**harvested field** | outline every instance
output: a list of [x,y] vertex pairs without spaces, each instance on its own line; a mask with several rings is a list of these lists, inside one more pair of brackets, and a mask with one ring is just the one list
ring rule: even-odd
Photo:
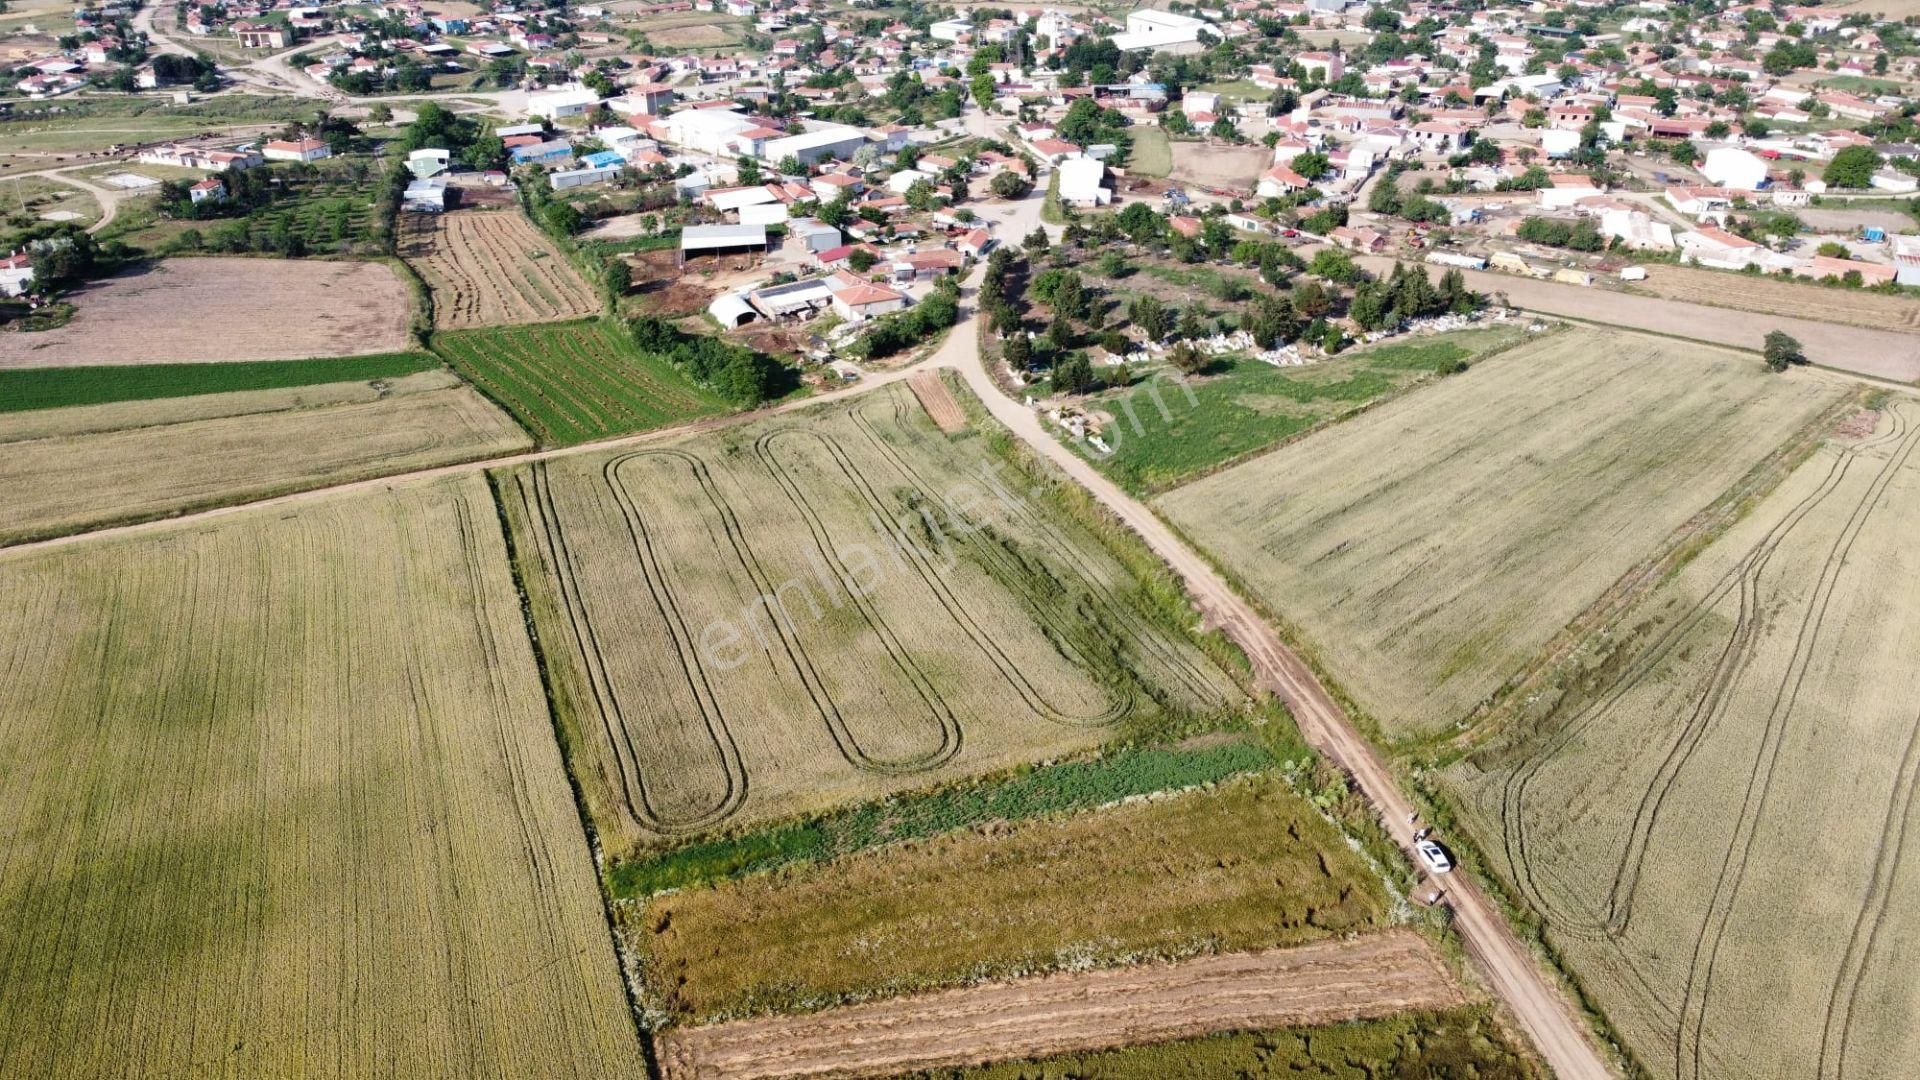
[[1486,1005],[1436,1013],[1404,1013],[1380,1019],[1306,1027],[1245,1031],[1116,1049],[1058,1055],[1039,1061],[1017,1061],[977,1067],[925,1070],[899,1080],[1196,1080],[1231,1077],[1235,1080],[1300,1080],[1305,1077],[1346,1078],[1472,1078],[1476,1080],[1542,1080],[1547,1074],[1513,1040]]
[[406,289],[390,266],[373,262],[194,257],[171,259],[85,285],[71,297],[77,311],[68,325],[36,333],[0,333],[0,368],[292,359],[399,352],[408,346],[409,301]]
[[887,386],[853,402],[633,450],[550,460],[499,477],[522,571],[547,655],[563,731],[602,844],[615,860],[645,845],[977,774],[1106,741],[1134,727],[1239,709],[1245,698],[1187,637],[1187,612],[1170,616],[1158,565],[1122,562],[1111,542],[1068,517],[1055,494],[1009,468],[978,431],[942,436],[904,386]]
[[1559,630],[1793,436],[1831,411],[1847,392],[1843,381],[1809,371],[1774,377],[1753,357],[1652,337],[1577,328],[1516,348],[1446,380],[1262,457],[1208,476],[1158,499],[1162,511],[1220,560],[1289,625],[1390,738],[1429,733],[1463,718],[1525,666]]
[[[327,383],[144,400],[123,401],[18,412],[0,412],[0,444],[14,442],[168,426],[199,420],[274,413],[332,405],[373,402],[386,398],[464,386],[459,377],[442,368],[389,379]],[[0,388],[4,388],[7,380],[0,378]]]
[[1646,280],[1630,284],[1629,290],[1665,298],[1770,315],[1788,316],[1886,330],[1920,333],[1920,301],[1909,295],[1893,295],[1696,268],[1660,265],[1649,268]]
[[934,423],[943,432],[951,433],[963,429],[968,421],[965,414],[953,397],[937,372],[923,371],[908,380],[913,393]]
[[[359,391],[348,392],[344,403],[294,409],[269,395],[261,404],[274,411],[229,413],[214,402],[204,417],[187,410],[172,421],[100,432],[98,414],[79,419],[64,434],[8,443],[0,459],[0,487],[10,494],[0,505],[0,543],[167,515],[377,476],[524,450],[530,442],[508,417],[465,386],[440,387],[361,401]],[[62,424],[61,410],[24,415],[44,425]]]
[[1171,144],[1171,180],[1208,187],[1219,187],[1251,190],[1259,176],[1271,163],[1271,153],[1260,147],[1237,147],[1213,144],[1209,142],[1177,141]]
[[1038,1057],[1233,1031],[1381,1017],[1409,1009],[1436,1010],[1462,1006],[1466,998],[1430,942],[1410,931],[1396,930],[1350,940],[1115,969],[1073,972],[850,1006],[805,1016],[756,1019],[667,1032],[660,1041],[659,1056],[666,1079],[755,1080],[801,1076],[894,1076],[904,1071]]
[[738,35],[724,25],[692,25],[648,30],[644,31],[649,41],[657,45],[678,48],[693,48],[726,44],[738,40]]
[[604,1077],[642,1075],[644,1066],[601,910],[589,853],[554,743],[493,506],[480,477],[310,503],[295,514],[263,513],[0,559],[0,608],[8,618],[0,659],[0,752],[9,794],[0,815],[0,987],[0,1076],[438,1076]]
[[1899,398],[1871,435],[1832,438],[1757,508],[1610,627],[1562,673],[1559,692],[1510,725],[1507,739],[1448,769],[1443,781],[1466,808],[1467,823],[1644,1066],[1653,1076],[1873,1078],[1907,1075],[1920,1051],[1920,990],[1909,961],[1920,941],[1919,866],[1908,848],[1920,770],[1920,610],[1913,591],[1920,569],[1920,402]]
[[721,410],[722,404],[716,397],[692,383],[667,361],[641,351],[626,334],[596,320],[562,324],[488,328],[435,335],[433,348],[495,400],[503,404],[543,445],[563,445],[660,427]]
[[400,253],[421,275],[434,295],[434,325],[443,329],[574,319],[599,312],[600,298],[558,251],[517,211],[467,210],[436,214],[402,214]]
[[1388,903],[1384,889],[1337,829],[1274,773],[1170,798],[1131,803],[1063,819],[1043,819],[863,852],[825,865],[800,867],[655,897],[623,925],[653,1004],[677,1020],[700,1023],[770,1012],[811,1011],[827,1005],[1043,971],[1300,944],[1385,927]]

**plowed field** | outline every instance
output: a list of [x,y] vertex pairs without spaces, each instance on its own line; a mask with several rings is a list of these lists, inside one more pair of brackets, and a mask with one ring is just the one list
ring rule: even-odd
[[600,298],[558,251],[516,210],[464,210],[440,214],[402,214],[400,253],[423,277],[433,294],[435,326],[444,329],[571,319],[597,313]]
[[1231,1031],[1378,1017],[1409,1009],[1436,1010],[1457,1007],[1466,999],[1431,944],[1411,931],[1388,931],[1345,941],[1107,970],[1068,973],[851,1006],[803,1016],[764,1018],[668,1032],[660,1042],[661,1065],[666,1080],[750,1080],[802,1076],[889,1076],[912,1070],[1045,1056]]

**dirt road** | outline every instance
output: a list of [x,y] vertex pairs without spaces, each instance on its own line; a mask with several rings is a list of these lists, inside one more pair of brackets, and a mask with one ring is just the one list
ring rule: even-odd
[[[1527,278],[1516,275],[1463,270],[1471,289],[1489,294],[1504,293],[1514,306],[1532,311],[1758,351],[1767,332],[1780,329],[1798,339],[1814,364],[1899,382],[1920,382],[1920,336],[1802,319],[1768,315]],[[1356,261],[1370,271],[1383,275],[1391,270],[1393,259],[1363,256]],[[1739,288],[1740,277],[1728,274],[1728,288]]]
[[[1309,743],[1349,773],[1412,860],[1410,818],[1413,808],[1374,749],[1354,728],[1311,670],[1285,646],[1273,628],[1161,519],[1053,437],[1035,412],[1002,395],[985,369],[972,336],[976,322],[969,315],[931,361],[958,369],[992,414],[1037,453],[1053,462],[1135,531],[1180,577],[1210,622],[1227,632],[1247,653],[1259,682],[1289,705]],[[1594,1080],[1612,1075],[1585,1025],[1557,984],[1546,976],[1530,949],[1515,936],[1493,904],[1465,874],[1455,872],[1445,882],[1457,929],[1483,978],[1511,1010],[1546,1062],[1562,1080]]]
[[[0,559],[20,557],[49,547],[151,530],[264,507],[286,508],[305,501],[561,456],[649,442],[808,407],[904,379],[927,366],[957,369],[992,414],[1040,455],[1052,461],[1135,530],[1182,577],[1200,609],[1244,648],[1260,682],[1287,702],[1312,745],[1348,771],[1398,842],[1410,851],[1410,831],[1405,822],[1413,809],[1372,747],[1356,731],[1310,670],[1283,644],[1274,630],[1200,557],[1151,512],[1054,439],[1031,410],[1003,396],[984,369],[977,346],[977,315],[970,307],[939,350],[921,364],[870,377],[855,386],[756,413],[716,418],[669,430],[317,490],[247,505],[0,549]],[[1463,874],[1455,873],[1446,882],[1457,929],[1483,978],[1515,1017],[1544,1059],[1563,1080],[1597,1080],[1612,1074],[1569,1002],[1485,896]],[[986,210],[1002,243],[1015,243],[1038,223],[1041,196],[1038,191],[1024,201]]]
[[665,1080],[758,1080],[775,1077],[862,1077],[1048,1056],[1218,1033],[1376,1018],[1411,1009],[1455,1008],[1467,1001],[1430,942],[1409,930],[1394,930],[1345,941],[1204,958],[1177,963],[1067,973],[867,1003],[798,1016],[776,1016],[670,1031],[656,1045]]

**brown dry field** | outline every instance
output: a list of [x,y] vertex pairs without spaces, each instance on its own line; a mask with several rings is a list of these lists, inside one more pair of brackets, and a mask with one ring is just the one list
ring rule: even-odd
[[123,430],[48,437],[7,443],[0,467],[0,543],[177,513],[188,510],[513,452],[531,446],[531,440],[510,418],[469,388],[461,386],[302,409],[196,418]]
[[293,359],[398,352],[408,347],[409,303],[406,289],[391,267],[375,262],[225,258],[187,258],[169,260],[86,285],[72,297],[77,312],[67,326],[41,332],[0,334],[0,368]]
[[1195,184],[1251,189],[1260,174],[1270,163],[1270,154],[1262,148],[1231,147],[1191,142],[1173,141],[1173,167],[1169,178]]
[[1438,1010],[1462,1006],[1467,998],[1432,945],[1413,931],[1393,930],[1345,941],[1201,958],[1177,963],[1066,973],[855,1005],[802,1016],[774,1017],[667,1031],[657,1043],[663,1077],[732,1080],[809,1076],[866,1077],[1120,1047],[1216,1033],[1378,1018],[1411,1009]]
[[519,212],[463,210],[437,215],[405,214],[401,227],[401,254],[425,279],[434,296],[434,323],[442,329],[563,320],[597,314],[600,304],[592,288],[534,227]]
[[702,25],[693,25],[654,30],[643,30],[650,41],[657,45],[679,47],[698,47],[725,44],[735,39],[722,26]]
[[[1755,351],[1761,349],[1765,333],[1778,328],[1799,339],[1813,363],[1904,383],[1920,380],[1920,336],[1785,316],[1757,319],[1752,313],[1698,303],[1633,295],[1605,289],[1550,282],[1501,273],[1464,270],[1468,287],[1483,293],[1505,295],[1514,306],[1533,311]],[[1371,272],[1384,275],[1391,270],[1393,259],[1363,256],[1355,261]]]
[[911,377],[909,385],[920,404],[941,431],[951,433],[963,429],[967,423],[966,416],[938,374],[931,371],[926,371]]
[[1695,268],[1660,265],[1649,267],[1647,280],[1631,285],[1629,292],[1644,292],[1664,298],[1764,314],[1804,318],[1877,329],[1920,333],[1920,301],[1906,295],[1898,296]]

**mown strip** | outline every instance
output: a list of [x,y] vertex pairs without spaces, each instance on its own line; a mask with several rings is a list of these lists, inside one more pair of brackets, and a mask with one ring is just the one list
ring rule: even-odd
[[817,861],[892,842],[930,837],[991,821],[1015,821],[1095,807],[1131,797],[1198,786],[1276,765],[1274,751],[1247,738],[1201,746],[1126,748],[1093,760],[1067,762],[1025,771],[1006,779],[908,795],[844,809],[807,822],[783,825],[678,848],[650,858],[615,865],[608,876],[615,897],[637,898],[804,862]]
[[409,352],[306,360],[67,367],[0,370],[0,413],[89,405],[393,378],[439,368],[441,361],[429,354]]

